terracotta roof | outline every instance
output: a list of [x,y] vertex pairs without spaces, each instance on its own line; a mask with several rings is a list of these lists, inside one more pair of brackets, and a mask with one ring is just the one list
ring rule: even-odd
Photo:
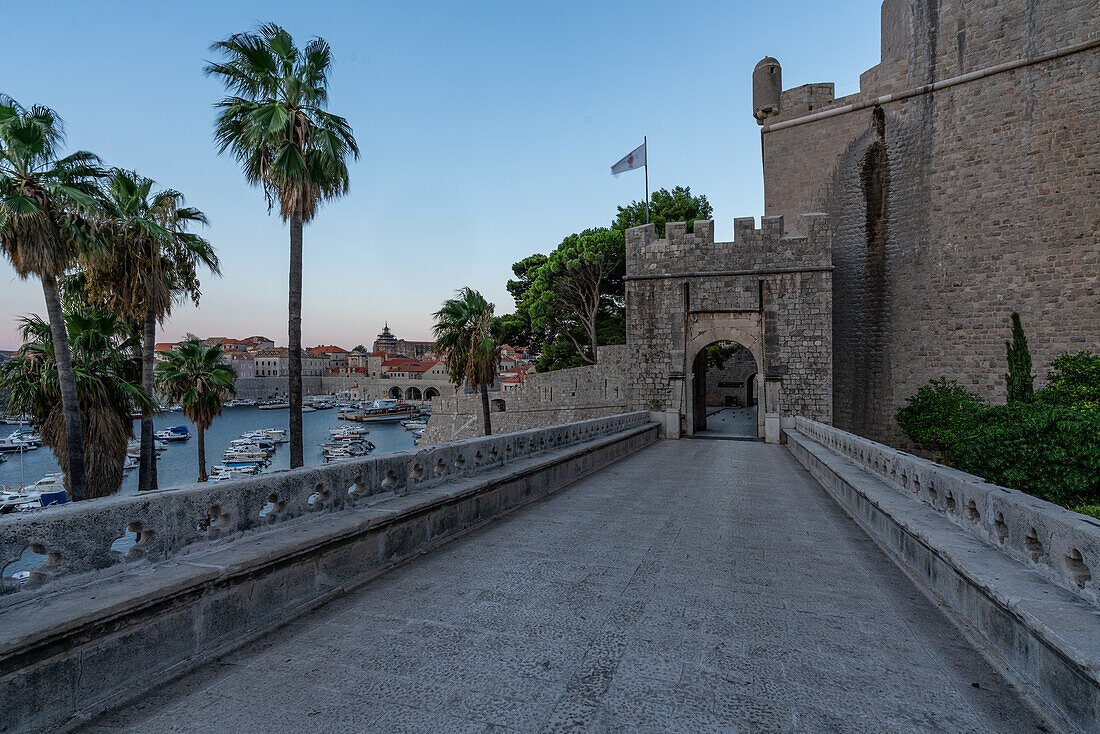
[[509,377],[500,381],[503,383],[523,383],[523,378],[518,376]]
[[154,346],[154,351],[160,352],[163,351],[167,351],[173,349],[177,346],[177,343],[156,343]]
[[423,361],[408,365],[404,370],[408,372],[426,372],[439,363],[439,360],[431,360],[427,361]]
[[310,352],[315,354],[336,353],[348,353],[348,351],[336,345],[329,346],[319,345],[321,346],[314,347],[308,350]]
[[409,365],[416,364],[417,360],[409,358],[394,358],[382,362],[382,367],[402,367]]

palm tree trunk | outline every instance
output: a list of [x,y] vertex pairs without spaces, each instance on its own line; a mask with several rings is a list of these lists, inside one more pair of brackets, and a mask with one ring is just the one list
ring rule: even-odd
[[483,414],[484,434],[486,436],[492,435],[490,412],[490,406],[487,387],[486,383],[480,386],[481,394],[481,398]]
[[290,422],[290,468],[297,468],[303,465],[303,446],[301,332],[302,270],[303,248],[303,220],[300,210],[292,215],[290,222],[289,314],[288,324],[289,370],[289,386],[288,390]]
[[75,501],[86,499],[87,495],[82,431],[75,377],[65,321],[62,310],[56,276],[50,275],[41,277],[57,366],[66,437],[67,469],[65,479],[70,498]]
[[201,424],[197,424],[197,437],[199,474],[198,479],[199,482],[205,482],[207,479],[205,452],[205,429]]
[[[139,491],[157,489],[157,478],[156,455],[153,433],[154,429],[152,408],[143,407],[140,426]],[[144,322],[142,360],[142,387],[151,398],[154,394],[153,379],[154,355],[156,320],[154,310],[148,307],[145,313]]]

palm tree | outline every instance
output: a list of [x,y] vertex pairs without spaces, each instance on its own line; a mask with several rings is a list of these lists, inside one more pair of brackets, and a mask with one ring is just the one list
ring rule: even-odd
[[[189,224],[207,225],[207,219],[201,211],[184,206],[183,194],[169,189],[153,193],[154,181],[130,171],[112,169],[103,188],[104,217],[100,230],[104,247],[87,260],[86,278],[89,295],[136,326],[142,332],[142,384],[147,393],[154,394],[153,373],[157,322],[169,315],[174,301],[189,296],[197,305],[200,296],[197,266],[202,265],[219,275],[218,260],[207,240],[185,230]],[[153,411],[148,409],[142,412],[138,490],[157,489],[156,460],[153,433]]]
[[290,224],[290,257],[288,325],[291,468],[303,465],[301,350],[301,311],[303,224],[313,219],[320,203],[346,194],[349,189],[348,155],[358,159],[359,150],[348,121],[325,110],[328,100],[327,75],[332,59],[329,45],[321,38],[313,38],[302,50],[297,49],[289,32],[274,24],[265,24],[255,33],[236,34],[212,45],[212,50],[225,55],[225,62],[208,62],[205,73],[220,77],[231,94],[216,105],[220,111],[214,132],[220,153],[230,149],[242,167],[248,183],[263,187],[270,209],[277,201],[281,218]]
[[220,345],[204,348],[198,340],[190,340],[165,353],[164,360],[156,366],[157,383],[166,397],[182,406],[184,415],[196,424],[198,431],[198,454],[199,474],[198,481],[202,482],[207,480],[205,453],[205,431],[222,411],[223,401],[235,393],[234,383],[236,378],[235,370],[223,361]]
[[[133,434],[131,405],[144,406],[152,401],[140,384],[139,341],[133,330],[111,312],[77,307],[64,314],[70,340],[81,422],[87,429],[83,435],[82,456],[86,459],[87,479],[87,497],[100,497],[113,494],[121,483],[127,443]],[[44,443],[51,448],[64,472],[69,473],[65,416],[60,400],[60,386],[52,327],[36,315],[22,320],[23,346],[11,359],[0,366],[0,391],[7,392],[10,409],[31,415]]]
[[57,278],[73,265],[79,253],[92,239],[84,215],[95,208],[96,181],[102,174],[97,156],[83,151],[57,158],[65,139],[63,123],[53,110],[43,106],[23,107],[10,97],[0,94],[0,247],[9,258],[20,277],[37,276],[42,284],[59,378],[60,399],[63,409],[67,459],[66,481],[70,496],[81,500],[87,495],[83,450],[84,445],[71,352],[59,295]]
[[456,389],[465,383],[481,393],[484,435],[492,434],[489,406],[488,388],[494,381],[500,363],[503,331],[501,320],[494,316],[495,305],[490,303],[478,292],[466,287],[457,292],[455,297],[444,302],[441,309],[434,314],[433,332],[436,337],[436,351],[446,356],[450,378]]

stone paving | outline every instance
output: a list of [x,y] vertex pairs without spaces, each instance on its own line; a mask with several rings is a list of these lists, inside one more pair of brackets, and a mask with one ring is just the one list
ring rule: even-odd
[[696,432],[696,437],[723,437],[754,438],[758,437],[758,418],[756,405],[751,407],[707,408],[707,426],[705,430]]
[[389,573],[331,604],[87,727],[93,732],[361,732],[661,731],[708,732],[1035,732],[1047,725],[975,650],[946,616],[904,576],[781,447],[743,441],[665,441]]

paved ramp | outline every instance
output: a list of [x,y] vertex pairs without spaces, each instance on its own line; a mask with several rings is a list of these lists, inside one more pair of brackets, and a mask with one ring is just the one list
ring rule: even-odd
[[850,732],[1037,732],[1042,721],[994,671],[934,604],[930,603],[782,448],[754,442],[664,441],[560,492],[400,568],[262,641],[91,725],[91,731],[502,732],[515,731]]

